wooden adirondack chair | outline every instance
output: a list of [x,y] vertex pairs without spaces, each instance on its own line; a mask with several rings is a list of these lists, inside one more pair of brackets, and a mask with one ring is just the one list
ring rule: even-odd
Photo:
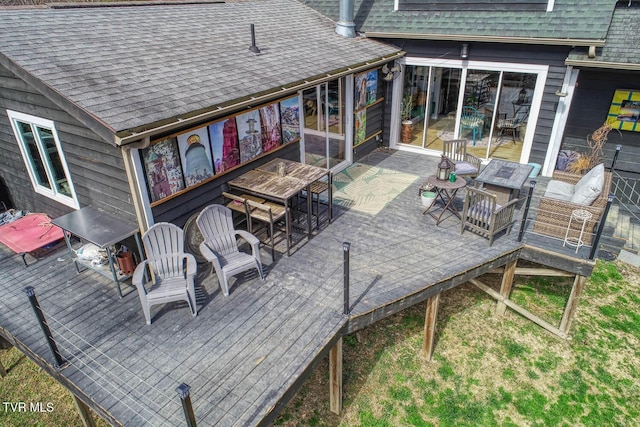
[[[184,252],[184,234],[181,228],[173,224],[161,222],[154,225],[143,235],[142,239],[147,259],[143,261],[136,267],[132,280],[137,289],[147,324],[151,324],[150,308],[154,305],[183,300],[187,302],[194,318],[197,314],[194,284],[194,279],[197,268],[195,257],[188,253]],[[147,288],[145,271],[148,267],[151,272],[153,280],[151,287]]]
[[[231,209],[221,205],[209,205],[196,217],[196,223],[204,239],[199,248],[205,259],[213,264],[222,291],[225,296],[229,295],[228,279],[242,272],[256,268],[263,281],[264,277],[259,250],[259,240],[252,234],[243,230],[235,230],[233,223]],[[250,244],[252,253],[248,254],[239,250],[236,236],[239,236]]]

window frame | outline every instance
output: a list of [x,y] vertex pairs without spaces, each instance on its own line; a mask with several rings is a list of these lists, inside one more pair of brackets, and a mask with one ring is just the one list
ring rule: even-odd
[[[19,147],[34,190],[38,194],[40,194],[72,208],[79,209],[79,205],[78,200],[65,157],[61,145],[54,122],[50,120],[10,110],[6,110],[15,137]],[[58,191],[54,182],[53,166],[48,155],[44,154],[45,146],[34,126],[45,128],[51,132],[54,140],[56,149],[69,189],[71,196],[68,196]],[[23,136],[18,126],[18,122],[28,124],[31,128],[41,162],[44,166],[45,173],[51,188],[39,184],[33,164],[33,159],[30,153]]]

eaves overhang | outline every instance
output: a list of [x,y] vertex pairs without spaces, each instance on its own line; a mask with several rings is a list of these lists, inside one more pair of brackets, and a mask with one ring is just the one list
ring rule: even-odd
[[599,61],[589,60],[584,60],[566,59],[564,63],[568,66],[571,66],[579,68],[595,68],[604,69],[619,70],[636,71],[640,71],[640,64]]
[[118,132],[115,136],[115,144],[119,146],[130,144],[145,138],[152,138],[158,135],[169,133],[177,129],[187,127],[218,118],[239,110],[252,108],[263,103],[293,94],[300,90],[320,84],[324,82],[379,66],[406,55],[404,51],[399,51],[393,54],[318,75],[277,88],[273,88],[263,92],[254,94],[250,96],[215,105],[207,109],[195,111],[189,114],[177,116],[139,127]]
[[427,40],[450,41],[485,42],[489,43],[546,45],[563,46],[591,46],[602,47],[605,43],[605,39],[584,39],[554,38],[498,36],[453,34],[413,33],[387,32],[363,32],[365,36],[371,38],[406,39]]

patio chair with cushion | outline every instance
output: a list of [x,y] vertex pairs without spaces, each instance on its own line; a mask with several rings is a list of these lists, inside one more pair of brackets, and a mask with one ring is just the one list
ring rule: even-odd
[[471,154],[467,153],[467,140],[463,139],[459,139],[455,140],[443,140],[443,154],[454,166],[451,170],[459,176],[467,176],[474,179],[480,172],[481,162],[479,158]]
[[[197,315],[194,284],[194,279],[197,268],[195,256],[184,252],[184,234],[181,228],[173,224],[162,222],[154,225],[143,235],[142,239],[147,258],[136,267],[132,280],[138,291],[147,325],[151,324],[150,308],[154,305],[183,300],[187,302],[193,316]],[[151,287],[147,288],[145,281],[148,276],[146,272],[147,267],[152,273],[153,281]]]
[[463,106],[462,111],[460,123],[461,133],[465,129],[470,129],[472,133],[473,144],[475,147],[477,139],[482,139],[482,133],[484,125],[484,120],[485,118],[483,114],[475,108],[470,106]]
[[612,176],[611,172],[606,172],[602,163],[593,168],[584,176],[567,172],[555,171],[540,202],[534,224],[534,232],[560,239],[567,237],[579,237],[582,224],[575,221],[571,223],[571,229],[567,230],[573,210],[586,210],[592,214],[592,218],[586,221],[585,226],[584,243],[590,244],[592,239],[595,226],[602,218],[607,202],[608,196],[611,190]]
[[[196,223],[203,237],[203,241],[200,245],[199,249],[205,259],[213,264],[222,291],[225,296],[229,296],[229,278],[247,270],[257,269],[262,281],[264,277],[259,250],[259,240],[248,231],[234,229],[231,209],[221,205],[210,205],[203,209],[196,219]],[[245,240],[251,246],[251,254],[240,251],[238,246],[237,235]]]
[[513,224],[513,216],[518,199],[514,199],[502,206],[497,203],[497,196],[485,190],[477,188],[467,188],[462,215],[461,234],[467,229],[489,238],[489,245],[491,246],[496,235],[505,229],[507,236],[510,232]]

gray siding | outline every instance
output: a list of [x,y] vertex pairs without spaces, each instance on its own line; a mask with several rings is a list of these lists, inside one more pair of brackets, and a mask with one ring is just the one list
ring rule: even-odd
[[54,104],[4,67],[0,67],[0,149],[2,153],[0,160],[0,174],[11,196],[15,208],[47,213],[53,218],[73,210],[53,200],[38,194],[34,191],[7,116],[6,109],[12,110],[54,121],[70,173],[81,207],[90,205],[123,215],[133,220],[135,216],[128,184],[120,149],[105,142],[75,119]]
[[[640,90],[640,81],[638,73],[621,71],[591,70],[584,69],[579,72],[578,81],[567,120],[561,148],[584,152],[588,151],[586,137],[606,121],[613,96],[616,89],[631,89]],[[617,143],[622,146],[620,155],[616,164],[616,169],[640,174],[640,132],[612,130],[609,135],[607,143],[604,148],[605,165],[610,166]]]

